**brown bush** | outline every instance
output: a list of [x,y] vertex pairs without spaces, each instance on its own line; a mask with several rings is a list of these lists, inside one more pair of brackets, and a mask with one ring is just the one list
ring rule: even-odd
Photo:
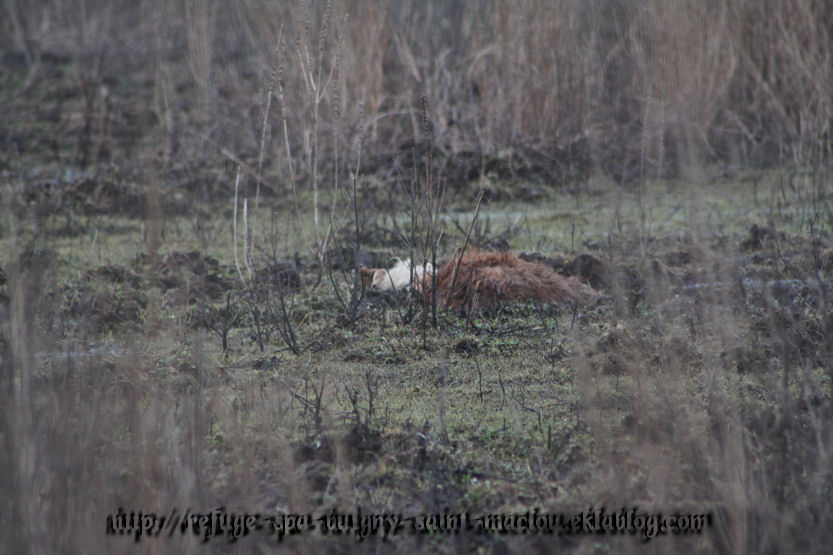
[[[555,183],[599,169],[619,179],[674,174],[682,165],[715,162],[763,166],[816,163],[830,158],[833,74],[833,6],[830,2],[729,0],[724,2],[605,0],[590,2],[527,0],[512,2],[408,2],[270,3],[250,0],[236,3],[109,2],[106,9],[76,10],[45,2],[9,2],[0,24],[0,53],[8,64],[5,82],[11,92],[0,113],[12,125],[0,135],[0,144],[25,152],[49,143],[53,152],[74,151],[81,164],[142,156],[196,166],[224,159],[245,161],[252,173],[270,176],[269,183],[288,183],[323,171],[336,150],[353,157],[361,140],[375,167],[389,171],[383,159],[427,138],[443,156],[473,154],[483,168],[508,152],[508,172],[520,166]],[[36,109],[27,105],[32,82],[52,85]],[[424,95],[428,111],[424,129],[419,98]],[[324,174],[307,181],[312,188]]]
[[[503,301],[516,300],[535,300],[548,303],[587,302],[597,297],[598,293],[575,277],[564,277],[543,264],[523,260],[512,252],[492,252],[474,249],[455,256],[441,267],[437,273],[436,296],[440,305],[455,309],[467,306],[474,310]],[[427,295],[431,294],[430,279],[426,279],[422,292]]]

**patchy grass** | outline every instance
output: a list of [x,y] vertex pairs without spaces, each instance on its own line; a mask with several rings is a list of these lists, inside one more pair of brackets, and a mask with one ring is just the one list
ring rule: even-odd
[[[712,527],[698,535],[653,539],[654,549],[743,550],[777,508],[787,531],[806,514],[825,516],[830,467],[818,444],[830,435],[829,311],[821,309],[830,297],[830,282],[817,282],[832,261],[814,256],[826,236],[803,234],[793,215],[800,212],[773,188],[741,182],[697,188],[671,183],[635,191],[596,187],[572,194],[549,191],[541,202],[495,201],[483,206],[471,241],[486,243],[500,234],[518,251],[537,252],[561,270],[574,252],[593,256],[605,264],[602,302],[582,310],[514,303],[471,318],[440,310],[436,329],[429,323],[424,337],[419,309],[407,299],[365,297],[353,324],[337,325],[350,284],[327,272],[316,287],[320,265],[306,248],[297,255],[282,239],[251,256],[257,270],[270,266],[266,253],[274,246],[290,281],[256,280],[246,287],[235,269],[229,206],[199,205],[164,220],[164,246],[155,259],[144,255],[138,219],[100,214],[70,235],[58,216],[33,231],[23,219],[17,235],[4,235],[2,267],[14,277],[4,286],[11,298],[22,294],[33,317],[27,318],[31,412],[39,418],[16,425],[66,439],[44,443],[32,434],[24,443],[48,464],[36,467],[31,477],[68,476],[78,485],[96,483],[95,491],[82,494],[77,526],[97,528],[119,506],[160,510],[169,506],[257,508],[261,512],[324,512],[334,507],[378,512],[483,514],[543,510],[577,511],[599,506],[711,514]],[[436,548],[541,546],[545,538],[465,534],[451,537],[402,534],[393,543]],[[442,213],[442,254],[461,242],[471,214],[452,210]],[[565,538],[565,547],[639,550],[644,545],[623,537]],[[368,241],[360,246],[370,256],[387,257],[397,249]],[[807,544],[785,531],[767,542],[799,549]],[[288,541],[337,546],[339,541],[309,533]],[[59,453],[81,458],[81,451],[98,454],[62,471]],[[292,217],[288,211],[261,209],[257,222]],[[287,315],[266,313],[283,297]],[[53,505],[32,500],[32,511],[55,510]],[[391,220],[380,213],[372,229],[384,228]]]

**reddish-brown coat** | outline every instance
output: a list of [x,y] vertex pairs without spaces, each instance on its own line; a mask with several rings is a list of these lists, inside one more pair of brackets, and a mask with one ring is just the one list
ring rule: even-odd
[[[436,297],[439,305],[455,309],[465,306],[474,309],[509,300],[534,300],[551,303],[577,302],[581,303],[593,300],[599,293],[575,277],[564,277],[543,264],[525,261],[512,252],[493,252],[476,249],[468,249],[461,258],[458,254],[441,266],[437,273]],[[414,284],[415,289],[425,295],[430,295],[432,278],[429,273],[421,284],[418,279]],[[367,281],[372,278],[374,270],[362,267],[362,280]]]

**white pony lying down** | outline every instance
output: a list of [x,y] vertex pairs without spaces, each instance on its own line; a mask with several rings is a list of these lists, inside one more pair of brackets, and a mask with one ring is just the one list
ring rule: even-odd
[[393,259],[397,262],[391,269],[373,269],[362,267],[362,281],[365,285],[373,290],[381,291],[386,290],[408,290],[411,285],[411,278],[413,274],[414,281],[420,281],[424,280],[426,275],[430,277],[433,273],[433,267],[430,262],[413,267],[413,272],[410,259],[402,260],[398,258]]

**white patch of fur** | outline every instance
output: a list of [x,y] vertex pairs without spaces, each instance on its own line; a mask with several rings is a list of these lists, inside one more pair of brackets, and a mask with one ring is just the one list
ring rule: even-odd
[[[411,263],[410,259],[402,260],[395,257],[396,263],[392,268],[386,270],[384,269],[378,270],[374,273],[371,287],[375,290],[407,290],[411,283]],[[433,267],[431,263],[427,263],[423,265],[414,266],[413,273],[414,280],[421,280],[427,274],[433,274]]]

